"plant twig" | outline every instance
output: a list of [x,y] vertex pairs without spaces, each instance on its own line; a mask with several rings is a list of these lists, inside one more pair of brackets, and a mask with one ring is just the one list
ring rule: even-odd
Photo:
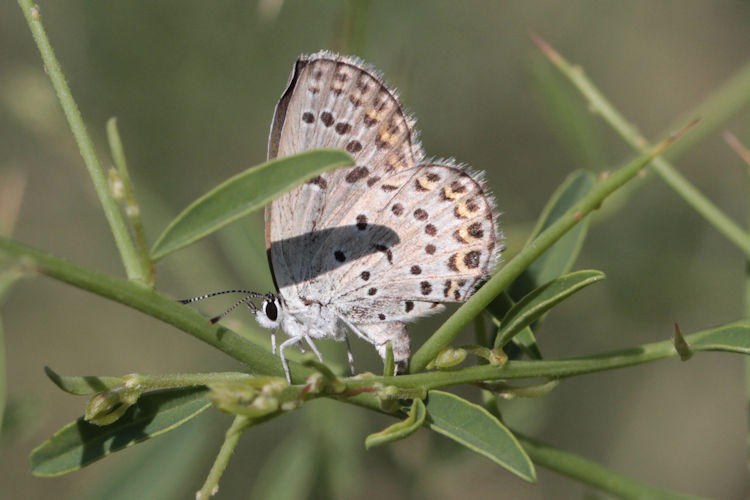
[[109,224],[126,271],[128,278],[144,283],[148,283],[148,276],[142,276],[138,254],[118,206],[111,194],[106,176],[96,155],[93,144],[71,92],[41,22],[41,16],[38,6],[33,5],[32,0],[18,0],[41,55],[46,71],[50,78],[92,181],[106,218]]
[[[746,217],[746,224],[750,231],[750,152],[735,135],[727,131],[724,135],[725,141],[742,160],[745,164],[745,168],[743,169],[746,188],[746,202],[748,206],[748,213]],[[745,259],[745,267],[744,318],[750,320],[750,257]],[[745,362],[745,393],[746,405],[750,405],[750,361],[746,357]],[[746,464],[748,474],[750,474],[750,415],[747,415],[746,445],[747,449]]]
[[243,416],[236,416],[231,426],[226,432],[225,439],[222,445],[215,461],[202,487],[196,494],[196,500],[205,500],[215,495],[218,491],[218,483],[225,469],[242,433],[253,422],[250,418]]
[[[592,111],[599,114],[625,141],[637,151],[644,153],[650,148],[649,143],[638,131],[606,98],[587,77],[581,67],[571,64],[541,38],[532,33],[532,39],[542,52],[587,100]],[[663,157],[656,157],[651,163],[655,172],[680,196],[722,234],[739,248],[750,258],[750,234],[732,220],[696,188]],[[724,113],[719,116],[711,115],[710,125],[716,125],[721,117],[727,118],[728,110],[735,112],[750,101],[750,92],[746,92],[750,84],[750,64],[732,80],[731,85],[722,86],[722,95],[713,98],[711,102],[722,102]],[[735,107],[729,107],[724,101],[727,101]],[[688,147],[683,145],[681,151]],[[704,106],[701,110],[709,109]]]
[[153,288],[154,280],[153,265],[146,240],[140,212],[140,207],[136,200],[126,161],[124,150],[117,126],[117,120],[113,117],[108,120],[106,127],[112,158],[121,182],[122,183],[125,207],[125,212],[130,222],[135,240],[138,255],[139,275],[148,277],[147,284]]
[[[377,383],[396,386],[403,389],[412,388],[422,388],[426,390],[487,380],[504,380],[540,377],[557,379],[621,368],[672,358],[679,358],[671,339],[620,350],[583,357],[558,360],[524,361],[514,360],[502,365],[482,365],[444,371],[425,372],[395,377],[356,379],[344,380],[348,389],[354,389],[371,386]],[[702,337],[702,332],[685,335],[685,340],[690,343]]]
[[[11,239],[0,236],[0,252],[24,261],[37,272],[123,304],[133,308],[174,326],[187,333],[221,350],[236,359],[246,364],[253,372],[281,376],[283,372],[279,359],[268,351],[234,332],[219,325],[210,325],[207,319],[191,309],[164,295],[131,281],[121,279],[80,266],[23,245]],[[291,361],[293,380],[301,382],[314,371]]]
[[[0,251],[14,257],[23,258],[38,271],[51,277],[134,308],[172,325],[217,348],[234,358],[248,365],[254,373],[281,376],[283,372],[277,356],[225,328],[208,325],[206,318],[160,294],[128,281],[96,272],[29,248],[9,239],[0,237]],[[393,377],[373,377],[354,379],[344,379],[348,390],[372,387],[376,384],[390,385],[400,388],[416,388],[431,389],[445,386],[489,380],[537,377],[560,378],[635,365],[678,356],[670,339],[625,350],[586,357],[554,361],[510,361],[503,366],[486,365],[441,372],[440,371]],[[293,381],[301,382],[315,371],[291,361]],[[700,337],[700,332],[684,336],[688,344]]]

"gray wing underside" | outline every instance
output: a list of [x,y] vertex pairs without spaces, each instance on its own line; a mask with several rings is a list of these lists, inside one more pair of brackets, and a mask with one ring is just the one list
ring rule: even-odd
[[359,328],[376,343],[392,340],[403,351],[404,322],[440,310],[439,302],[466,300],[481,279],[485,277],[498,258],[497,235],[491,199],[486,195],[480,179],[451,162],[426,164],[411,131],[412,121],[404,115],[396,97],[371,70],[355,60],[323,53],[298,61],[289,86],[276,109],[269,147],[269,157],[283,156],[324,146],[349,150],[357,165],[326,173],[275,200],[266,210],[266,233],[269,256],[277,288],[288,304],[306,300],[319,301]]

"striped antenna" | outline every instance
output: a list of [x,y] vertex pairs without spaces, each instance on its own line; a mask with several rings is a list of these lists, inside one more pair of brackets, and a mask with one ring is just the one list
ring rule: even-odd
[[[257,296],[254,295],[249,295],[234,304],[226,310],[221,314],[213,318],[209,322],[209,324],[213,325],[226,316],[239,306],[244,304],[248,306],[254,313],[257,311],[257,307],[250,301]],[[262,294],[259,296],[263,296]]]
[[247,290],[237,289],[239,290],[230,290],[215,292],[193,298],[177,300],[183,304],[187,304],[195,302],[216,296],[225,294],[236,293],[243,293],[251,297],[263,297],[266,295],[261,293]]

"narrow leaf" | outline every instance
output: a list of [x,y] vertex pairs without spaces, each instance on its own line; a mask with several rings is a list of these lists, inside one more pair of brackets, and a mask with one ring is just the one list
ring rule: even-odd
[[130,457],[118,463],[116,469],[98,477],[94,487],[89,489],[86,495],[77,495],[82,500],[108,500],[157,499],[172,499],[189,498],[189,493],[194,493],[200,481],[193,476],[183,481],[176,481],[175,477],[183,477],[187,471],[200,471],[205,465],[205,457],[215,453],[215,441],[216,435],[209,419],[193,419],[175,431],[162,437],[157,446],[145,447],[137,453],[129,453]]
[[688,336],[689,344],[690,348],[694,351],[722,351],[746,354],[750,354],[750,325],[740,323],[727,325],[703,331],[693,335]]
[[428,414],[427,421],[430,428],[481,454],[531,483],[537,480],[532,462],[511,432],[485,409],[450,393],[439,391],[430,391],[426,407]]
[[[580,251],[588,229],[589,218],[586,217],[558,240],[526,269],[513,283],[510,288],[510,295],[516,301],[542,284],[550,281],[560,276],[571,268]],[[588,171],[580,170],[571,173],[557,189],[546,205],[528,241],[532,241],[590,192],[594,185],[594,175]]]
[[400,440],[409,436],[418,430],[424,424],[426,413],[424,402],[420,399],[414,399],[407,418],[404,420],[396,423],[377,433],[370,434],[366,439],[365,443],[366,449]]
[[112,388],[123,383],[122,377],[102,376],[63,376],[56,373],[50,367],[46,366],[44,368],[46,374],[54,384],[64,391],[76,395],[86,395],[101,392]]
[[[530,326],[527,326],[512,338],[511,344],[507,344],[502,348],[510,360],[518,359],[521,352],[525,353],[529,358],[537,360],[542,359],[542,354],[537,344],[535,335]],[[492,316],[497,327],[487,345],[495,346],[495,341],[498,337],[500,330],[502,319],[515,304],[506,291],[501,294],[498,295],[488,307],[488,311]]]
[[64,427],[51,438],[31,452],[30,459],[33,474],[39,476],[56,476],[77,470],[114,452],[172,430],[194,417],[210,405],[206,388],[173,389],[153,392],[141,397],[121,418],[111,425],[99,426],[86,422],[82,417]]
[[528,294],[511,308],[501,322],[501,328],[496,338],[495,347],[502,347],[518,333],[532,323],[542,315],[564,299],[587,286],[603,279],[605,275],[598,271],[579,271],[564,276],[545,284]]
[[245,215],[260,208],[282,194],[328,170],[354,164],[351,158],[345,151],[330,149],[320,149],[275,159],[247,170],[227,180],[195,201],[171,222],[152,249],[152,259],[156,260],[178,249],[188,245]]

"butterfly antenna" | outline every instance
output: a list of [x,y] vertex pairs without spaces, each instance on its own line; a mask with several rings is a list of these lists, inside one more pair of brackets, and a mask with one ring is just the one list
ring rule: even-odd
[[264,294],[257,292],[246,290],[239,289],[237,290],[230,290],[215,292],[193,298],[177,300],[183,304],[187,304],[195,302],[216,296],[225,294],[236,293],[243,293],[249,296],[254,297],[263,297]]
[[248,306],[253,312],[257,311],[257,307],[250,300],[258,296],[265,296],[262,294],[256,294],[254,291],[253,294],[245,297],[234,304],[226,310],[221,314],[217,316],[210,319],[209,324],[212,325],[216,323],[226,316],[239,306],[244,304]]

